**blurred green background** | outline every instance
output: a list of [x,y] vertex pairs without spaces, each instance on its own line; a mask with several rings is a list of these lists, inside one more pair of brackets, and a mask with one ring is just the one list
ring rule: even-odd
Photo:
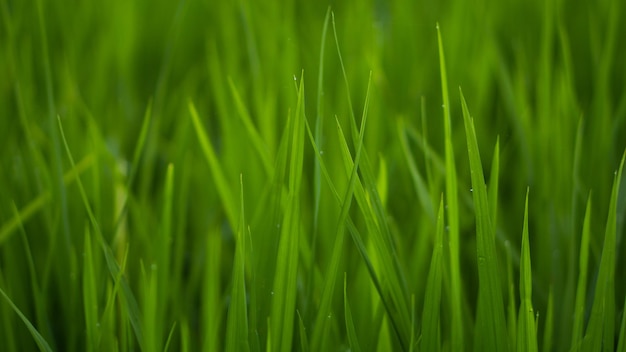
[[[599,262],[613,176],[626,145],[626,4],[616,0],[584,1],[408,1],[176,1],[114,0],[101,3],[88,1],[0,0],[0,227],[0,286],[39,328],[55,350],[80,350],[84,343],[80,283],[84,235],[89,222],[77,188],[61,181],[70,168],[59,133],[57,115],[61,118],[75,160],[89,164],[81,176],[102,232],[121,263],[128,243],[127,273],[132,290],[141,292],[141,265],[155,259],[153,234],[160,232],[165,174],[168,163],[176,165],[171,278],[162,332],[166,335],[172,321],[187,321],[192,351],[203,343],[202,320],[197,309],[203,299],[203,279],[209,258],[206,231],[221,235],[219,293],[223,298],[230,281],[235,243],[211,175],[196,141],[186,104],[193,100],[217,152],[233,194],[238,194],[240,173],[244,175],[246,211],[254,235],[272,226],[264,219],[268,176],[241,124],[229,80],[236,88],[272,158],[277,152],[289,110],[295,110],[294,78],[305,75],[305,111],[311,124],[320,116],[326,119],[323,149],[331,165],[340,165],[332,121],[335,116],[348,127],[349,107],[332,31],[327,36],[322,87],[318,87],[322,27],[328,6],[332,9],[356,115],[361,115],[370,69],[374,80],[365,143],[375,166],[384,155],[390,180],[386,205],[412,293],[421,289],[425,267],[412,267],[408,258],[420,252],[430,258],[430,249],[419,249],[420,235],[434,229],[417,197],[399,140],[398,121],[426,135],[438,157],[443,157],[443,119],[436,28],[439,22],[446,56],[461,207],[461,258],[467,300],[473,302],[477,290],[473,206],[458,90],[461,86],[474,119],[485,170],[491,167],[491,153],[498,137],[501,148],[498,249],[518,260],[526,186],[530,187],[530,235],[536,311],[545,313],[550,289],[554,290],[556,321],[567,322],[574,299],[580,234],[586,198],[593,191],[593,212],[590,269],[592,283]],[[17,213],[46,193],[49,198],[22,224],[32,255],[38,289],[33,287],[19,227],[9,227]],[[313,154],[306,140],[303,199],[304,227],[313,225]],[[0,321],[0,336],[11,333],[16,347],[32,346],[27,331],[10,312]],[[306,321],[315,315],[307,296],[319,290],[319,273],[304,275],[298,303]],[[307,234],[307,241],[318,241],[315,257],[301,262],[325,269],[333,243],[332,236]],[[150,130],[139,166],[131,163],[147,105],[153,110]],[[626,193],[623,186],[618,203],[618,269],[626,265],[623,237]],[[325,190],[319,228],[333,229],[339,209]],[[569,324],[554,324],[556,347],[569,343]],[[428,179],[435,207],[445,184],[441,175]],[[127,234],[117,231],[116,220],[128,195]],[[615,279],[619,308],[626,290],[624,270],[617,270]],[[426,160],[415,139],[410,142],[421,170]],[[343,264],[348,272],[360,263],[353,249]],[[138,173],[130,191],[124,188],[131,169]],[[323,90],[323,102],[318,110],[317,91]],[[253,239],[253,247],[264,248],[261,240]],[[272,245],[268,244],[267,258],[273,258]],[[102,281],[108,275],[101,264]],[[580,150],[576,161],[577,137]]]

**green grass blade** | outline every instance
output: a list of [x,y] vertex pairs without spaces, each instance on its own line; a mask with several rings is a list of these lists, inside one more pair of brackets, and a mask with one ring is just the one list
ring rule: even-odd
[[169,347],[170,347],[175,330],[176,326],[176,322],[174,322],[171,328],[164,346],[163,351],[165,352],[169,351]]
[[484,350],[493,351],[505,351],[509,349],[504,313],[503,300],[498,272],[498,263],[495,242],[495,235],[490,216],[490,208],[479,150],[473,121],[468,110],[462,91],[460,91],[463,115],[466,134],[474,203],[476,214],[477,253],[479,278],[479,290],[476,335],[474,340],[476,344],[482,344]]
[[511,246],[509,240],[505,243],[507,251],[507,256],[506,260],[507,264],[508,295],[507,310],[507,327],[511,343],[512,346],[516,346],[517,330],[517,312],[518,308],[516,304],[515,297],[516,286],[514,281],[514,277],[511,250],[512,252]]
[[206,248],[208,261],[206,265],[206,269],[204,278],[202,307],[204,327],[204,338],[202,350],[206,352],[214,351],[224,347],[220,346],[221,336],[221,329],[223,320],[221,294],[223,290],[221,282],[222,263],[222,251],[221,228],[212,228],[207,234],[207,241]]
[[26,326],[33,337],[33,338],[41,351],[52,351],[52,350],[46,340],[41,335],[29,320],[13,302],[10,298],[1,287],[0,289],[0,293],[13,310],[20,318]]
[[190,99],[188,102],[188,108],[194,127],[197,136],[201,146],[203,154],[208,162],[215,184],[218,193],[222,202],[228,220],[232,228],[237,228],[235,201],[225,175],[221,164],[218,159],[208,136],[205,131],[199,116],[193,103]]
[[494,150],[490,174],[488,192],[490,207],[490,212],[492,220],[492,224],[494,228],[494,234],[497,228],[498,199],[499,181],[500,155],[500,147],[499,138],[498,136]]
[[517,339],[517,351],[538,351],[535,323],[535,317],[532,302],[532,275],[530,255],[528,225],[528,197],[529,191],[527,190],[525,206],[523,231],[522,238],[521,258],[520,269],[520,300],[519,319]]
[[[145,148],[146,142],[152,121],[152,100],[150,100],[147,105],[139,135],[133,154],[130,173],[127,180],[125,188],[129,191],[133,186],[139,169],[141,158]],[[117,215],[115,223],[115,227],[113,233],[117,233],[117,232],[124,221],[128,208],[128,198],[124,200],[124,205]]]
[[[48,191],[45,191],[19,210],[17,214],[7,222],[0,227],[0,246],[10,237],[10,235],[20,227],[20,224],[26,222],[49,203],[52,198],[52,193]],[[95,158],[95,154],[88,154],[74,167],[65,173],[63,177],[64,186],[67,186],[73,183],[79,175],[86,171],[94,164]]]
[[598,276],[596,284],[591,314],[587,328],[583,347],[587,350],[599,351],[600,350],[614,350],[615,314],[615,273],[616,255],[615,251],[616,245],[617,205],[617,199],[619,192],[621,178],[626,157],[626,152],[622,158],[619,169],[615,175],[612,189],[603,247]]
[[573,321],[571,348],[573,350],[577,350],[581,347],[584,330],[585,308],[586,301],[588,264],[591,227],[591,213],[592,207],[591,194],[589,194],[583,223],[582,237],[581,239],[579,261],[579,271],[576,294]]
[[617,350],[615,351],[622,352],[626,352],[626,296],[625,298],[624,305],[622,311],[622,316],[620,332],[619,337]]
[[442,194],[437,218],[437,222],[435,242],[427,282],[426,280],[424,303],[422,319],[421,349],[425,351],[441,351],[440,334],[440,321],[442,282],[444,268],[443,257],[444,216],[444,199]]
[[233,278],[231,299],[228,311],[227,329],[226,336],[226,351],[249,351],[247,310],[245,276],[245,259],[246,247],[244,201],[243,175],[240,175],[240,200],[241,204],[240,215],[240,223],[237,232],[237,238],[233,271],[232,278]]
[[[554,291],[551,285],[548,297],[547,313],[545,320],[545,326],[543,334],[543,338],[542,351],[552,351],[553,349],[554,320]],[[538,323],[536,327],[538,329]]]
[[261,159],[266,175],[271,177],[273,172],[272,162],[269,155],[267,146],[258,132],[246,107],[231,77],[229,77],[228,82],[238,113],[243,122],[245,128],[253,144]]
[[96,351],[97,349],[99,317],[98,312],[98,301],[96,283],[95,281],[96,277],[94,266],[94,255],[91,242],[91,235],[89,232],[89,227],[86,225],[84,240],[83,274],[83,301],[85,317],[85,323],[87,339],[87,351]]
[[348,274],[344,273],[344,287],[343,291],[344,295],[344,309],[345,321],[348,339],[350,350],[357,352],[361,351],[359,343],[359,339],[355,329],[354,322],[352,316],[351,310],[348,299],[347,292],[347,275]]
[[290,124],[289,129],[291,138],[289,166],[289,174],[287,202],[280,235],[273,289],[272,305],[270,318],[272,323],[271,335],[273,347],[278,351],[286,352],[292,350],[292,343],[296,300],[297,278],[299,259],[299,245],[301,225],[300,220],[300,191],[302,179],[304,139],[304,77],[302,73],[298,93],[296,113]]
[[412,178],[419,201],[429,218],[433,220],[435,219],[435,215],[428,188],[424,180],[417,167],[413,154],[410,149],[407,136],[406,130],[402,121],[400,120],[398,124],[398,133],[400,137],[401,146],[404,153],[408,168]]
[[[338,221],[330,264],[327,275],[317,316],[313,338],[313,349],[318,350],[325,349],[324,342],[331,322],[326,317],[331,315],[330,307],[332,299],[340,261],[342,256],[343,245],[346,223],[352,203],[353,196],[358,174],[359,162],[361,158],[362,152],[363,141],[365,133],[365,127],[367,120],[367,115],[369,100],[370,99],[366,98],[362,123],[355,157],[354,161],[349,162],[353,164],[350,176],[350,180],[341,204],[341,211]],[[343,135],[337,120],[338,130],[341,136]]]
[[[95,231],[97,240],[103,251],[109,272],[114,279],[121,275],[119,266],[110,247],[105,241],[98,223],[95,218],[90,204],[79,176],[77,176],[77,183],[81,197],[91,223]],[[127,282],[122,277],[120,281],[122,291],[123,303],[139,345],[143,348],[144,339],[143,334],[143,328],[141,322],[141,317],[136,299]],[[65,147],[66,152],[72,168],[76,166],[68,144],[62,125],[60,116],[57,116],[58,125],[60,130],[61,138]]]
[[462,285],[460,271],[459,236],[459,215],[458,192],[458,184],[454,152],[450,111],[450,103],[447,82],[447,78],[443,45],[439,24],[437,22],[437,31],[439,54],[439,60],[443,103],[444,125],[445,163],[446,174],[445,178],[447,207],[448,215],[450,262],[451,310],[452,314],[451,331],[451,348],[455,351],[464,351],[464,329],[462,313]]
[[305,325],[299,312],[298,310],[297,314],[298,314],[299,329],[300,343],[301,351],[304,352],[309,352],[310,350],[308,339],[306,331]]

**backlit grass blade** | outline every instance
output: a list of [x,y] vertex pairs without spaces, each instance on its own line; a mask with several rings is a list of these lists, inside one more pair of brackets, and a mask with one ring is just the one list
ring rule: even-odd
[[517,339],[517,351],[538,351],[537,342],[534,312],[532,302],[532,274],[530,257],[528,225],[528,197],[529,191],[527,190],[525,206],[521,251],[520,276],[520,300],[519,319]]
[[[321,148],[323,147],[322,139],[323,123],[323,102],[324,64],[324,60],[327,32],[331,10],[330,6],[329,6],[326,13],[323,26],[321,38],[319,63],[318,74],[317,105],[315,127],[315,140],[317,145]],[[318,158],[314,158],[314,163],[314,216],[314,236],[317,236],[317,231],[321,197],[321,172]],[[316,242],[314,241],[314,247]]]
[[440,321],[442,281],[444,267],[443,258],[444,215],[444,199],[442,194],[437,218],[437,222],[435,242],[428,277],[425,288],[426,291],[424,299],[424,304],[422,316],[421,350],[426,351],[441,351],[440,334]]
[[[462,91],[460,91],[463,115],[466,134],[474,201],[476,222],[477,252],[479,280],[478,305],[475,339],[475,348],[487,351],[505,351],[509,349],[504,313],[503,301],[498,271],[498,263],[495,245],[495,235],[490,216],[490,208],[479,150],[473,121],[468,110]],[[518,340],[523,337],[518,336]]]
[[506,261],[507,269],[507,285],[508,289],[507,316],[507,327],[511,343],[512,346],[516,346],[516,341],[518,329],[517,328],[517,312],[518,308],[516,304],[515,296],[516,286],[514,281],[513,266],[512,262],[511,253],[512,249],[509,241],[505,243],[507,251]]
[[[331,260],[325,282],[320,305],[318,311],[313,338],[313,350],[318,350],[327,349],[324,345],[329,326],[331,322],[326,317],[332,314],[330,307],[332,299],[339,266],[343,250],[343,243],[345,232],[346,223],[352,203],[354,190],[358,176],[358,168],[362,153],[362,149],[369,101],[369,84],[368,87],[368,93],[366,98],[363,117],[356,154],[353,164],[348,185],[341,204],[341,211],[336,229],[335,238]],[[342,134],[340,127],[337,130]]]
[[620,332],[619,337],[617,350],[615,351],[622,352],[626,352],[626,296],[625,298],[624,305],[622,311],[622,316]]
[[300,218],[300,191],[302,180],[304,137],[304,77],[302,73],[298,93],[297,103],[294,116],[289,127],[291,139],[290,147],[289,174],[287,201],[280,235],[273,289],[274,294],[272,299],[271,316],[272,327],[271,331],[273,348],[284,352],[292,350],[292,343],[296,300],[297,278],[299,259],[299,244],[301,227]]
[[175,329],[177,324],[174,322],[171,328],[164,346],[163,350],[164,352],[168,352],[171,344]]
[[612,189],[603,247],[598,276],[596,284],[591,314],[587,328],[583,348],[587,350],[597,351],[601,350],[611,350],[614,348],[615,328],[615,267],[616,261],[615,254],[616,243],[617,201],[624,164],[626,157],[626,152],[622,158],[618,172],[615,173]]
[[412,152],[409,146],[406,131],[403,123],[401,120],[398,124],[398,131],[402,148],[415,188],[419,201],[429,218],[434,220],[435,218],[434,211],[428,188],[423,178],[418,169]]
[[273,172],[272,162],[269,155],[267,147],[261,136],[258,132],[246,107],[231,77],[228,77],[228,83],[238,112],[250,139],[261,159],[266,175],[271,176]]
[[96,276],[94,266],[94,255],[91,242],[91,235],[89,231],[89,227],[86,226],[84,240],[83,273],[83,280],[82,284],[83,294],[83,301],[87,342],[87,350],[92,351],[98,350],[97,346],[99,318],[98,311],[98,302],[96,281]]
[[498,196],[499,182],[500,149],[499,137],[498,136],[494,150],[490,174],[488,192],[490,207],[490,212],[492,220],[492,226],[494,227],[494,231],[496,231],[497,227]]
[[28,265],[28,275],[30,279],[31,289],[33,296],[36,319],[35,321],[41,331],[42,336],[49,339],[52,338],[52,334],[48,325],[49,317],[44,305],[45,299],[45,293],[41,290],[34,260],[26,232],[24,228],[24,225],[21,221],[18,210],[14,202],[13,204],[12,202],[13,212],[20,222],[20,231],[22,242],[24,246],[25,253]]
[[[542,351],[553,351],[554,320],[554,291],[551,285],[549,290],[548,297],[548,301],[547,310],[544,327],[543,336]],[[538,331],[539,324],[537,323],[535,327]],[[537,319],[539,318],[538,316],[539,312],[537,312]]]
[[[391,325],[395,332],[401,345],[407,349],[410,338],[410,318],[408,304],[405,293],[405,287],[389,231],[386,216],[382,206],[381,201],[376,192],[376,185],[367,161],[367,154],[363,152],[361,172],[367,180],[364,187],[359,178],[356,179],[354,194],[358,205],[364,216],[365,223],[370,235],[368,245],[361,247],[364,243],[362,239],[353,237],[358,248],[369,267],[373,282],[384,283],[379,287],[382,301],[389,316]],[[346,173],[350,173],[353,169],[352,161],[346,139],[339,123],[337,121],[341,152]],[[373,191],[366,193],[365,189]]]
[[[52,198],[52,192],[48,191],[45,191],[20,209],[18,213],[0,228],[0,245],[2,245],[10,236],[15,230],[17,230],[22,222],[26,222],[34,215],[42,209],[49,203]],[[91,153],[85,156],[75,167],[65,173],[63,177],[64,186],[67,186],[74,182],[78,176],[90,168],[93,164],[95,160],[95,155]]]
[[[373,284],[387,310],[389,310],[391,306],[391,302],[388,302],[388,297],[383,291],[382,286],[379,280],[370,257],[367,250],[361,234],[350,217],[346,218],[347,224],[347,228],[358,251],[364,261]],[[305,120],[305,123],[311,144],[317,157],[320,161],[321,170],[332,194],[337,202],[341,204],[342,199],[334,185],[333,180],[319,152],[319,149],[315,142],[314,136],[308,123]],[[355,187],[361,187],[358,178]]]
[[[152,100],[150,100],[147,105],[139,135],[133,154],[130,172],[125,187],[129,191],[133,186],[139,169],[141,157],[144,151],[149,130],[151,125],[152,117]],[[126,213],[128,210],[128,198],[124,200],[122,209],[116,214],[115,227],[113,233],[117,233],[125,218]]]
[[208,162],[215,184],[218,193],[222,202],[228,220],[232,228],[237,228],[235,201],[225,175],[221,164],[218,159],[213,147],[208,136],[205,131],[199,116],[193,103],[190,99],[188,102],[188,107],[195,131],[201,146],[203,154]]
[[202,294],[202,313],[204,325],[204,336],[202,346],[203,351],[208,352],[217,350],[221,347],[220,340],[221,340],[220,329],[223,321],[221,295],[222,289],[221,278],[222,264],[221,266],[222,254],[221,248],[222,244],[220,228],[212,228],[206,235],[207,238],[206,243],[207,259]]
[[347,275],[348,274],[344,273],[344,286],[343,290],[344,296],[344,309],[345,321],[348,338],[349,345],[351,351],[359,352],[361,349],[359,343],[359,339],[355,329],[354,323],[347,295]]
[[298,317],[299,329],[300,343],[301,351],[304,352],[308,352],[310,351],[308,339],[306,331],[305,325],[299,312],[300,311],[297,311]]
[[0,289],[0,293],[13,310],[20,318],[26,326],[33,337],[37,345],[41,351],[52,351],[52,350],[47,342],[29,320],[13,302],[10,298],[1,287]]
[[[98,223],[95,218],[90,204],[80,178],[77,175],[77,183],[81,197],[91,223],[95,231],[96,237],[103,251],[109,272],[114,279],[121,275],[119,266],[110,247],[105,241]],[[143,330],[141,322],[141,317],[136,299],[127,281],[121,278],[120,282],[122,290],[121,294],[124,307],[128,314],[128,318],[131,324],[139,345],[143,348],[144,339],[143,334]],[[61,138],[63,142],[71,167],[75,167],[74,160],[64,133],[60,117],[61,116],[57,116],[58,125],[60,130]]]
[[[385,209],[377,192],[376,180],[372,171],[366,150],[364,149],[360,168],[363,178],[363,186],[358,179],[355,185],[355,196],[359,207],[363,213],[370,236],[367,247],[362,247],[363,243],[362,239],[355,236],[356,232],[351,231],[354,240],[365,261],[373,281],[378,289],[394,330],[402,347],[407,350],[410,338],[410,320],[408,296],[402,268],[399,264],[398,257],[395,251]],[[346,98],[350,113],[349,122],[355,148],[358,147],[360,138],[354,138],[360,135],[352,103],[350,97],[350,88],[339,44],[335,22],[333,13],[332,19],[333,29],[338,56],[347,94]],[[350,174],[353,169],[352,160],[347,142],[339,124],[337,124],[339,131],[341,155],[344,161],[345,174]],[[385,278],[385,285],[380,287],[377,275]],[[361,120],[362,124],[367,112],[368,103],[366,103]],[[372,72],[367,83],[371,84]],[[366,97],[366,102],[370,100],[369,93]],[[371,255],[367,255],[368,250],[372,251]]]
[[243,175],[240,175],[240,200],[241,204],[240,215],[240,222],[237,233],[234,264],[232,278],[233,277],[231,299],[228,311],[228,317],[226,329],[226,351],[249,351],[247,307],[246,296],[245,273],[245,259],[246,247],[244,202]]
[[455,351],[463,351],[465,347],[464,342],[464,330],[462,312],[462,285],[460,272],[459,235],[459,215],[458,192],[458,185],[452,133],[452,126],[450,112],[450,103],[447,82],[447,78],[443,45],[439,24],[436,24],[437,31],[439,54],[439,61],[443,102],[444,126],[445,164],[446,173],[445,177],[446,191],[446,206],[448,214],[450,265],[449,263],[450,276],[451,298],[450,297],[452,318],[451,327],[451,348]]
[[592,207],[591,194],[589,194],[584,219],[580,247],[578,279],[574,310],[571,346],[571,350],[578,350],[581,346],[584,332],[585,310],[585,305],[587,301],[586,295],[587,291],[587,279],[590,237],[591,231],[591,211]]

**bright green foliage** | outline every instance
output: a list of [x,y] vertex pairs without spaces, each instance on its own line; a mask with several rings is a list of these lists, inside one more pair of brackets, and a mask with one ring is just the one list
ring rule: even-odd
[[529,242],[528,217],[528,195],[529,191],[527,191],[525,206],[520,265],[520,300],[518,332],[516,340],[517,342],[517,351],[538,351],[537,340],[537,333],[534,312],[532,302],[532,275]]
[[509,349],[509,340],[507,333],[504,316],[504,306],[497,264],[498,260],[495,245],[495,232],[491,221],[490,209],[482,166],[474,124],[467,107],[464,96],[461,91],[461,101],[466,134],[472,185],[472,190],[476,215],[477,259],[478,264],[479,282],[477,325],[474,342],[476,350],[503,351]]
[[447,1],[319,1],[109,0],[105,5],[89,1],[0,0],[0,351],[468,351],[626,351],[626,175],[623,170],[626,139],[625,5],[619,0],[577,1],[542,0],[485,2]]

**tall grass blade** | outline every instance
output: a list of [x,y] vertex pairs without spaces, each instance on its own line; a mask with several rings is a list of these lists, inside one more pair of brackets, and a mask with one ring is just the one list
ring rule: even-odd
[[617,207],[617,201],[624,164],[626,157],[626,152],[622,158],[619,169],[615,174],[612,189],[603,247],[598,276],[596,284],[592,308],[583,346],[584,349],[596,351],[603,350],[614,350],[615,326],[615,267],[616,263],[615,252],[616,245]]
[[266,145],[261,136],[258,132],[246,107],[231,77],[228,77],[228,83],[238,112],[250,139],[261,159],[266,175],[271,177],[273,172],[272,162]]
[[[352,165],[348,187],[344,195],[341,205],[341,209],[336,230],[331,260],[325,282],[320,305],[318,311],[313,338],[313,350],[325,349],[324,344],[330,323],[330,319],[326,318],[331,315],[330,306],[331,304],[340,261],[342,256],[344,238],[346,223],[352,203],[355,186],[358,178],[358,174],[359,162],[361,158],[369,100],[370,99],[366,98],[362,123],[355,158],[353,162],[349,161]],[[343,138],[343,133],[337,121],[339,135]],[[369,97],[369,84],[368,91],[367,97]]]
[[270,317],[272,322],[272,342],[276,350],[285,352],[292,350],[292,343],[296,300],[297,278],[299,259],[299,245],[301,225],[300,220],[300,191],[302,180],[304,137],[304,75],[302,74],[300,80],[295,116],[291,121],[289,128],[291,138],[289,166],[289,175],[287,200],[283,222],[281,228],[274,281],[273,297]]
[[580,248],[579,263],[579,271],[576,294],[573,321],[571,348],[573,350],[578,350],[581,346],[583,338],[585,315],[585,305],[587,301],[586,292],[587,294],[587,280],[589,248],[591,229],[591,219],[592,201],[591,194],[589,194],[587,202],[583,225]]
[[445,59],[442,39],[439,24],[436,23],[439,53],[439,59],[443,104],[444,124],[445,165],[446,173],[445,177],[447,209],[448,213],[449,241],[450,261],[449,268],[450,272],[451,306],[452,319],[451,326],[451,349],[455,351],[463,351],[465,347],[464,342],[464,329],[462,313],[462,285],[460,272],[459,235],[459,215],[458,192],[458,184],[452,134],[452,126],[450,112],[450,104],[445,63]]
[[230,187],[227,181],[221,164],[218,159],[213,147],[208,136],[205,131],[199,116],[193,103],[190,99],[188,102],[188,108],[194,127],[197,136],[201,146],[203,154],[208,162],[215,184],[218,193],[222,202],[228,220],[232,229],[237,228],[235,199],[233,198]]
[[620,332],[619,337],[617,350],[615,351],[622,352],[626,352],[626,296],[625,298],[624,305],[622,311],[622,316]]
[[537,343],[534,312],[532,302],[532,275],[529,244],[528,221],[528,198],[529,190],[527,190],[525,206],[523,231],[522,238],[521,258],[520,269],[520,300],[519,319],[517,339],[517,351],[537,351],[538,348]]
[[[82,200],[91,223],[95,231],[96,238],[104,254],[108,270],[113,278],[120,276],[122,302],[126,311],[134,333],[139,345],[143,348],[144,339],[143,334],[143,328],[141,322],[141,317],[136,299],[128,283],[121,275],[120,268],[109,245],[105,241],[98,223],[95,218],[90,204],[80,178],[77,175],[77,182]],[[60,116],[57,116],[58,125],[60,130],[61,138],[63,142],[71,167],[75,168],[75,163],[68,144],[62,125]]]
[[301,351],[304,352],[309,352],[310,350],[310,346],[307,335],[305,325],[299,312],[297,312],[298,316],[299,328],[300,343]]
[[441,351],[440,334],[440,325],[441,297],[443,274],[444,269],[443,256],[444,215],[444,199],[442,193],[437,219],[436,235],[432,257],[427,282],[426,280],[424,303],[422,318],[421,350],[426,351]]
[[52,351],[48,343],[33,325],[29,320],[13,302],[10,298],[1,287],[0,289],[0,293],[13,310],[20,318],[26,326],[33,337],[37,345],[41,351]]
[[344,287],[343,291],[344,295],[344,309],[345,321],[348,338],[349,345],[351,351],[360,352],[361,348],[359,344],[359,338],[355,328],[349,303],[347,293],[347,275],[348,274],[344,273]]
[[83,271],[83,301],[87,342],[87,351],[96,351],[97,349],[99,317],[98,312],[98,302],[96,282],[95,281],[96,277],[94,265],[94,255],[91,242],[91,236],[88,225],[85,229],[84,244]]
[[[509,349],[504,313],[503,301],[498,271],[498,260],[495,245],[495,232],[491,222],[490,208],[479,150],[473,121],[468,110],[462,91],[460,91],[463,115],[465,127],[473,193],[474,204],[476,213],[476,226],[478,269],[479,277],[478,308],[476,326],[475,343],[476,347],[482,345],[482,349],[488,351],[505,351]],[[518,336],[518,341],[523,337]]]
[[410,149],[407,136],[406,130],[402,121],[400,121],[398,125],[398,131],[402,148],[415,188],[419,201],[429,218],[434,220],[435,216],[433,206],[430,197],[429,191],[425,181],[418,169],[413,154]]
[[488,190],[489,201],[490,205],[490,212],[492,221],[492,225],[494,228],[494,234],[497,229],[498,200],[499,180],[500,156],[500,145],[499,138],[498,136],[494,150],[492,160]]
[[245,258],[246,248],[244,200],[243,175],[240,175],[240,200],[241,204],[240,215],[240,223],[237,232],[237,238],[233,271],[232,278],[233,278],[232,287],[231,299],[228,311],[227,329],[226,336],[226,351],[249,351],[250,349],[248,338],[248,325],[245,278]]

